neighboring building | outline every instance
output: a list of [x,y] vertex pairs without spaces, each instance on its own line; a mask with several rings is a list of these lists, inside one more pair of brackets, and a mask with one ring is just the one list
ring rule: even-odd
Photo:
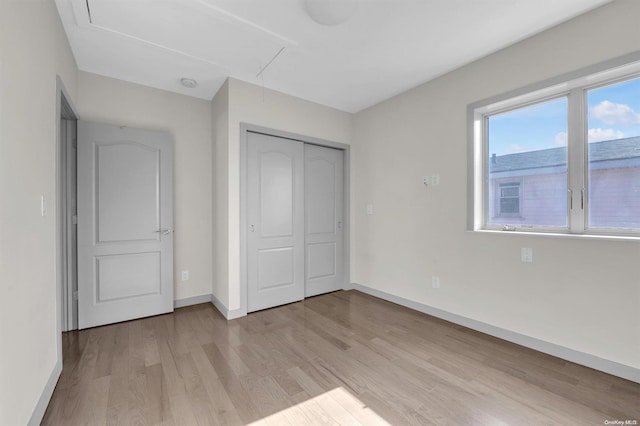
[[[490,159],[489,188],[489,224],[503,224],[545,226],[567,226],[567,204],[569,199],[567,188],[567,147],[554,148],[499,156],[493,154]],[[588,223],[590,228],[640,228],[640,136],[622,139],[588,143],[589,175],[587,180],[589,199]],[[580,195],[574,197],[574,202],[580,202]]]

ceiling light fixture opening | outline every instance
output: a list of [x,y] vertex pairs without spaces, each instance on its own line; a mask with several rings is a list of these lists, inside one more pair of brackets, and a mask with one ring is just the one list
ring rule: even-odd
[[197,85],[198,84],[196,80],[191,78],[181,78],[181,80],[180,81],[183,86],[189,88],[195,88]]
[[354,15],[358,7],[359,0],[303,0],[305,9],[308,14],[313,20],[319,24],[327,26],[335,26],[344,23]]

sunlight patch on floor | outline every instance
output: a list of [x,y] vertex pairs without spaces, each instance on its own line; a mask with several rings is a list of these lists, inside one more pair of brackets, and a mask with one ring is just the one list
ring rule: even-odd
[[390,425],[365,404],[343,388],[339,387],[312,398],[252,423],[253,426],[276,425],[302,425],[325,424],[356,425]]

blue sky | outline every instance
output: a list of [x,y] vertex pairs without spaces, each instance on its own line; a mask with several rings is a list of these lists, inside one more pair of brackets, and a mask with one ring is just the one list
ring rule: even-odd
[[[490,117],[489,124],[489,154],[501,155],[557,147],[566,145],[567,129],[567,98],[560,98],[548,102]],[[589,141],[593,142],[640,135],[640,78],[630,81],[589,91],[587,98],[589,114],[588,119],[588,129]]]

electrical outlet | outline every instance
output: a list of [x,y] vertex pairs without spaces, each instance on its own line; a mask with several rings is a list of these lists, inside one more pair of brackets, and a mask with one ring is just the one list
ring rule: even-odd
[[181,281],[188,281],[189,279],[189,271],[187,270],[182,270],[181,273]]
[[367,204],[366,209],[367,215],[373,215],[373,205],[371,204]]
[[429,176],[423,176],[422,179],[422,184],[426,187],[428,187],[430,184],[430,180]]
[[533,249],[531,248],[521,248],[521,262],[528,263],[532,263],[533,261]]
[[440,185],[440,175],[438,174],[433,174],[431,177],[431,182],[433,186],[437,186]]
[[437,276],[432,276],[432,288],[437,289],[441,288],[440,287],[440,278]]

